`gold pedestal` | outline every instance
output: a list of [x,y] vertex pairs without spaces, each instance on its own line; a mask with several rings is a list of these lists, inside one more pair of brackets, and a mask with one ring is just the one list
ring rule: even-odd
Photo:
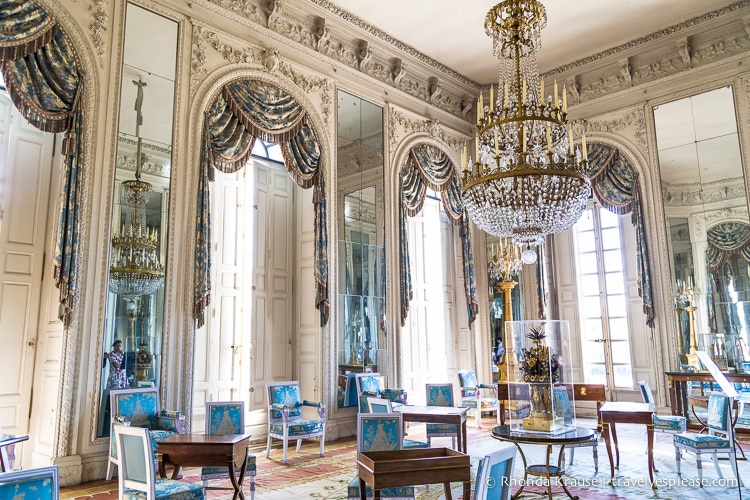
[[[504,349],[503,362],[498,365],[498,369],[499,381],[514,381],[517,368],[517,363],[515,355],[515,343],[513,337],[509,335],[505,330],[505,326],[503,326],[503,347]],[[506,322],[513,321],[511,293],[517,283],[513,281],[502,281],[497,283],[496,288],[503,293],[503,316]],[[507,374],[511,374],[510,378]]]
[[552,413],[536,413],[532,412],[530,416],[523,419],[523,424],[524,430],[530,430],[546,432],[553,432],[564,428],[564,420],[561,418],[556,418]]
[[700,363],[696,353],[698,349],[695,328],[695,319],[694,314],[697,307],[690,305],[684,309],[689,313],[690,352],[686,354],[687,364],[694,367],[696,369],[700,369]]
[[136,364],[136,380],[137,382],[149,380],[150,370],[150,365],[140,365]]

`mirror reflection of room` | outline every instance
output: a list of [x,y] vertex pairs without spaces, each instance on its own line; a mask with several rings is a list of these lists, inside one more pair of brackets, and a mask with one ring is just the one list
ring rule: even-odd
[[174,88],[178,24],[133,4],[127,4],[124,43],[112,225],[107,304],[103,344],[101,381],[102,389],[98,423],[98,436],[109,435],[109,390],[159,386],[164,307],[164,290],[171,154]]
[[385,351],[385,292],[384,207],[383,108],[343,91],[338,91],[338,189],[339,273],[339,370],[338,407],[356,406],[355,374],[366,372],[386,374],[387,362]]
[[750,312],[749,292],[750,228],[734,101],[733,87],[728,86],[663,104],[654,109],[660,168],[671,255],[674,314],[678,335],[678,346],[681,368],[688,370],[704,369],[695,354],[697,350],[705,350],[721,369],[736,372],[746,371],[750,366],[750,354],[747,347]]
[[493,381],[506,381],[508,370],[507,363],[515,360],[507,356],[510,351],[505,326],[507,321],[512,321],[522,318],[522,299],[520,281],[520,274],[524,268],[520,248],[512,244],[509,238],[487,235],[488,275],[488,287],[490,317],[489,322],[490,326],[492,351],[491,355],[492,363]]

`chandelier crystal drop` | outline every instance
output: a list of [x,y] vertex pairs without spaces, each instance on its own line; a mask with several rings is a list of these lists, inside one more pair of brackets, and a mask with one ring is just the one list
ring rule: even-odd
[[142,89],[146,84],[140,80],[135,83],[138,87],[138,97],[135,108],[137,113],[136,130],[137,143],[135,180],[123,181],[121,198],[124,221],[120,227],[114,227],[112,242],[112,254],[110,267],[109,284],[110,292],[121,295],[128,299],[156,292],[164,282],[165,271],[158,254],[159,228],[147,226],[146,215],[146,207],[152,188],[151,184],[141,180],[141,170],[143,162],[142,147],[142,140],[139,134],[139,128],[142,123],[141,105],[142,99]]
[[506,0],[491,8],[485,19],[485,31],[493,40],[494,52],[501,62],[498,92],[490,86],[489,101],[485,106],[483,93],[479,95],[474,159],[469,159],[465,148],[461,159],[464,168],[462,198],[470,219],[481,229],[491,235],[511,238],[514,245],[527,248],[541,244],[546,236],[570,228],[579,218],[589,199],[590,187],[585,134],[580,148],[574,148],[573,133],[567,122],[567,105],[566,88],[562,87],[562,100],[555,81],[551,95],[545,93],[544,81],[539,78],[535,54],[541,45],[540,31],[546,24],[546,13],[542,4],[535,0]]

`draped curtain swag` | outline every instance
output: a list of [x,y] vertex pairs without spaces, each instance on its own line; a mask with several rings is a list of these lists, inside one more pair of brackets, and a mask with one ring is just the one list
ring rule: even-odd
[[468,217],[461,201],[461,193],[460,174],[446,154],[436,147],[425,143],[414,147],[410,150],[400,172],[400,182],[401,200],[399,218],[399,229],[401,321],[402,327],[405,322],[413,295],[408,246],[407,217],[417,215],[422,209],[428,188],[440,193],[445,211],[454,225],[458,226],[462,244],[465,292],[470,326],[474,320],[478,311],[478,304],[476,296],[476,284]]
[[27,121],[44,132],[64,134],[62,153],[64,157],[61,185],[60,207],[55,249],[54,279],[60,294],[59,316],[65,326],[69,326],[77,291],[77,261],[79,234],[79,219],[82,176],[83,118],[81,98],[83,82],[73,49],[59,25],[40,7],[30,0],[0,0],[0,66],[10,98]]
[[313,201],[315,212],[315,273],[316,307],[319,311],[321,327],[327,323],[329,314],[328,281],[328,261],[327,206],[324,177],[321,168],[321,153],[319,141],[309,124],[306,112],[292,96],[270,83],[247,79],[238,79],[225,85],[205,112],[200,163],[194,278],[194,317],[199,328],[205,323],[205,310],[210,300],[210,246],[211,238],[209,181],[213,179],[215,169],[227,173],[235,172],[243,167],[249,159],[256,139],[280,145],[287,170],[296,183],[303,188],[314,188]]
[[708,246],[706,252],[708,265],[713,269],[719,268],[723,263],[727,257],[733,253],[737,253],[746,261],[750,263],[750,225],[740,222],[724,222],[711,227],[707,232],[707,238]]
[[588,158],[592,171],[591,181],[594,194],[603,207],[617,214],[624,214],[631,213],[631,219],[636,231],[637,268],[639,292],[643,303],[643,310],[649,327],[654,327],[654,315],[649,253],[642,210],[641,193],[639,178],[637,172],[625,157],[621,155],[616,147],[598,143],[590,145]]

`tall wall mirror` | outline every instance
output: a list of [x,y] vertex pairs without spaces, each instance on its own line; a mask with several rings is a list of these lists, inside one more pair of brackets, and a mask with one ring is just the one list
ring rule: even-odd
[[355,373],[374,372],[384,374],[387,369],[385,305],[384,200],[384,133],[383,108],[343,91],[338,91],[337,159],[338,188],[337,193],[339,247],[338,291],[338,407],[357,406],[357,395],[354,379]]
[[[490,355],[492,360],[493,381],[503,381],[507,379],[507,363],[508,345],[505,327],[505,321],[523,320],[522,299],[520,281],[520,274],[523,268],[523,264],[519,248],[513,245],[509,238],[503,238],[487,234],[487,258],[489,310],[490,314],[489,322],[492,351]],[[531,272],[533,268],[527,266],[527,272]]]
[[662,189],[670,246],[674,313],[678,334],[678,345],[681,369],[696,370],[703,368],[695,355],[695,350],[705,350],[722,369],[732,372],[749,371],[748,332],[750,325],[750,226],[732,85],[659,105],[654,111]]
[[171,163],[173,116],[178,35],[178,23],[133,4],[127,3],[126,12],[114,193],[107,301],[101,368],[101,397],[98,424],[98,436],[108,436],[110,429],[109,391],[115,389],[158,386],[160,378],[162,338],[164,323],[164,287]]

